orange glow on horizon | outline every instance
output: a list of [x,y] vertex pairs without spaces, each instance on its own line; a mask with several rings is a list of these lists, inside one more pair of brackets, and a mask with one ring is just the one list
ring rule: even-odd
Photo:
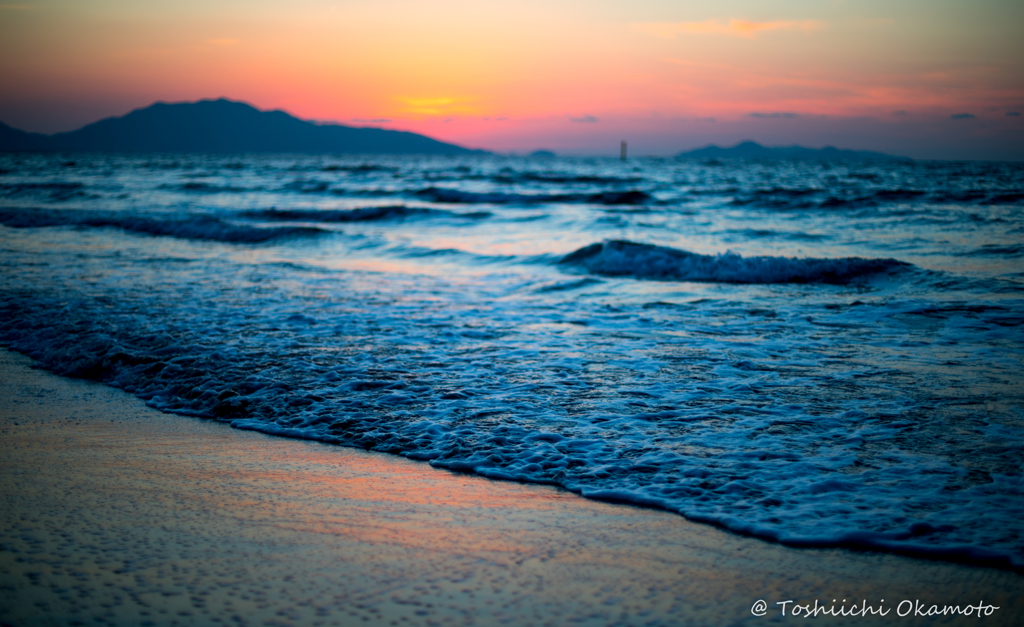
[[[1015,27],[1024,13],[993,0],[981,0],[969,10],[950,0],[916,0],[879,10],[842,4],[814,9],[784,0],[766,7],[751,0],[737,0],[725,15],[644,0],[629,6],[567,0],[473,3],[462,0],[352,0],[340,4],[323,0],[298,0],[289,9],[273,3],[222,0],[138,3],[117,0],[77,3],[66,0],[38,0],[30,5],[0,5],[0,121],[25,130],[47,132],[70,129],[158,101],[190,101],[221,96],[250,103],[262,109],[283,109],[300,118],[410,130],[478,147],[515,132],[539,134],[521,141],[536,145],[603,133],[653,132],[659,119],[666,130],[681,120],[763,124],[766,131],[793,120],[874,118],[885,124],[895,123],[894,111],[942,121],[965,111],[1011,131],[1020,120],[1006,115],[1024,109],[1024,56]],[[71,114],[82,103],[91,103],[93,113]],[[45,111],[68,111],[64,122]]]

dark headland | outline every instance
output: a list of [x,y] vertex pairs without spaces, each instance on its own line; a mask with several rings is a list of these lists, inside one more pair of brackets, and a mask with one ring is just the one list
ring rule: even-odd
[[733,159],[737,158],[748,159],[787,159],[810,160],[866,160],[911,161],[910,158],[869,151],[860,151],[840,149],[830,146],[819,149],[808,148],[796,145],[783,147],[767,147],[752,141],[746,141],[729,148],[723,148],[714,145],[678,154],[677,159]]
[[301,120],[280,110],[261,111],[246,103],[219,99],[185,103],[157,103],[131,112],[124,116],[104,119],[74,131],[47,135],[25,132],[0,123],[0,151],[167,152],[266,153],[398,154],[463,155],[487,153],[439,141],[415,133],[375,128],[352,127],[335,124],[322,124]]

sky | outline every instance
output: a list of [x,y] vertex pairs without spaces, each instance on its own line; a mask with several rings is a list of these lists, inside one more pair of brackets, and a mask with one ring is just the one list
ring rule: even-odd
[[23,130],[47,133],[66,131],[160,101],[179,102],[225,97],[323,122],[414,131],[470,147],[508,153],[547,149],[563,154],[618,155],[620,140],[628,141],[631,155],[666,156],[710,144],[729,145],[750,139],[768,145],[839,146],[930,159],[1024,159],[1024,3],[1019,0],[724,0],[717,2],[678,0],[303,0],[0,0],[0,121]]

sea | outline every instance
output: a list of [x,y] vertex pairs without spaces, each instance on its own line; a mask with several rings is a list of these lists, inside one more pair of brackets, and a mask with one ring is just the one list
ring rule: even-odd
[[229,423],[236,428],[400,455],[441,469],[564,488],[584,497],[658,508],[739,533],[794,546],[866,549],[1022,569],[1024,558],[1024,163],[915,161],[795,161],[395,156],[8,153],[0,155],[0,341],[58,375],[99,381],[124,390],[165,412]]

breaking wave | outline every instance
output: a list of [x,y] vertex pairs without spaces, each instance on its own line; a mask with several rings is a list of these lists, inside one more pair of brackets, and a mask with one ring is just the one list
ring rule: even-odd
[[195,240],[211,240],[236,243],[261,243],[284,238],[314,235],[324,231],[308,227],[268,227],[264,228],[233,224],[211,216],[194,216],[177,219],[158,219],[109,213],[36,209],[0,209],[0,224],[13,228],[32,228],[66,226],[98,228],[116,228],[130,232]]
[[580,267],[592,274],[608,276],[627,276],[643,279],[751,284],[786,283],[812,283],[845,284],[862,277],[909,268],[910,264],[893,259],[873,259],[851,258],[829,259],[773,257],[744,257],[731,252],[715,255],[704,255],[667,247],[616,240],[588,245],[562,258],[560,264]]
[[477,212],[461,213],[421,207],[409,207],[402,205],[390,205],[358,208],[349,210],[326,210],[270,209],[247,211],[243,215],[247,217],[279,221],[340,222],[351,222],[385,220],[432,216],[471,219],[482,219],[493,215],[488,212]]

